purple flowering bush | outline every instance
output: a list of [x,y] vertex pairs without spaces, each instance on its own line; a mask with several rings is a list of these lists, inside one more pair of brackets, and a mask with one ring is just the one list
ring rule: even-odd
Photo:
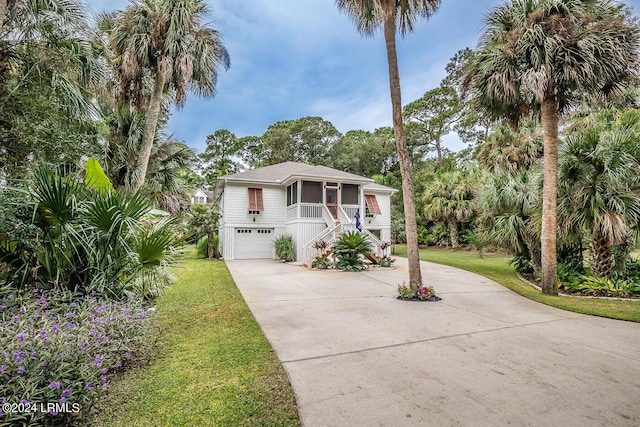
[[[54,293],[45,294],[36,291],[28,295],[21,295],[5,287],[0,289],[0,356],[0,425],[24,424],[67,425],[80,424],[102,391],[107,388],[110,374],[125,369],[129,364],[145,362],[151,357],[157,340],[153,320],[143,306],[132,302],[103,301],[91,296],[71,299],[70,294]],[[1,406],[7,403],[14,404],[14,410],[6,411],[10,406]],[[21,412],[14,411],[17,403]]]

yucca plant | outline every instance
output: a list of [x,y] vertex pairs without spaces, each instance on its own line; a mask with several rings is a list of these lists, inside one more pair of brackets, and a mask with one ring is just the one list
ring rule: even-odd
[[361,254],[372,251],[372,245],[366,236],[358,232],[344,232],[334,244],[333,251],[337,259],[336,268],[349,271],[362,271],[365,267],[361,258]]

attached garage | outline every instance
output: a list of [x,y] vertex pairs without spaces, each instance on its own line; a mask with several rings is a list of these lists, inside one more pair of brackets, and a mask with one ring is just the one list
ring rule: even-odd
[[272,259],[274,254],[273,243],[275,239],[274,228],[236,228],[234,232],[234,259],[238,260],[243,259]]

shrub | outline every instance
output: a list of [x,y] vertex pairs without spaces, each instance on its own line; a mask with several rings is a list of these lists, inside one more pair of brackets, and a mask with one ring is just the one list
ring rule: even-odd
[[516,253],[509,263],[511,265],[513,265],[517,273],[524,274],[533,274],[534,268],[533,270],[533,265],[530,257],[528,253]]
[[[107,388],[109,374],[125,369],[130,363],[145,361],[152,355],[156,341],[151,318],[141,306],[131,303],[102,301],[90,296],[76,298],[70,293],[51,292],[47,293],[34,292],[30,295],[21,296],[5,287],[0,290],[3,297],[0,304],[0,349],[0,403],[23,404],[20,408],[28,411],[0,413],[0,424],[44,425],[80,425],[101,392]],[[62,411],[60,405],[65,405],[70,412]]]
[[585,295],[613,297],[621,297],[640,296],[640,286],[632,282],[616,279],[599,278],[590,276],[583,275],[576,278],[570,282],[562,284],[563,288],[568,291]]
[[204,236],[199,239],[196,244],[196,248],[197,256],[202,258],[206,258],[208,255],[208,236]]
[[139,192],[133,195],[112,189],[108,181],[95,161],[88,161],[85,183],[75,181],[73,177],[44,168],[38,169],[34,175],[31,192],[22,194],[21,205],[32,212],[28,230],[39,238],[27,246],[16,232],[0,233],[0,261],[5,265],[0,270],[0,278],[16,288],[33,287],[37,282],[39,287],[64,289],[84,294],[94,292],[116,299],[129,298],[133,289],[157,292],[155,279],[163,273],[155,271],[168,263],[174,242],[174,224],[172,220],[152,221],[148,215],[152,206]]
[[293,240],[293,236],[289,235],[282,235],[277,238],[274,242],[276,257],[286,262],[290,262],[296,260],[295,248]]
[[334,244],[333,251],[337,259],[336,268],[348,271],[360,271],[366,268],[361,258],[361,254],[372,251],[372,245],[368,238],[359,232],[354,231],[343,233],[340,237]]
[[328,257],[329,256],[323,255],[317,255],[312,262],[312,268],[324,269],[328,269],[331,263]]

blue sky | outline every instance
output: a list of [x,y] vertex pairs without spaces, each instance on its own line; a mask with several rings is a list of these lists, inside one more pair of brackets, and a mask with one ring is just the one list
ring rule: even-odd
[[[172,113],[168,130],[199,153],[204,150],[206,137],[219,129],[228,129],[238,136],[261,135],[273,122],[309,116],[322,116],[343,133],[355,129],[371,130],[392,124],[384,37],[379,31],[373,38],[363,38],[347,16],[338,11],[333,0],[208,0],[211,25],[222,33],[225,45],[231,55],[231,69],[219,73],[217,96],[211,99],[201,99],[189,93],[184,109]],[[413,33],[397,41],[403,101],[405,105],[437,86],[445,75],[445,67],[451,57],[460,49],[476,46],[483,27],[484,16],[502,0],[443,0],[438,12],[430,19],[420,22]],[[91,12],[126,8],[128,0],[87,0]],[[446,147],[455,150],[464,147],[453,134],[445,140]],[[625,0],[637,12],[640,8],[640,0]]]

